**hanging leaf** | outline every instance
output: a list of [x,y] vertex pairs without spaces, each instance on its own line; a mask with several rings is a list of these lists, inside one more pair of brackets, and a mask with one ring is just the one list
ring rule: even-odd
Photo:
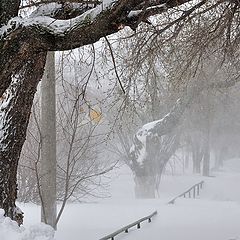
[[99,123],[102,118],[102,113],[99,111],[95,109],[91,109],[89,113],[89,114],[91,121],[96,122],[94,123]]

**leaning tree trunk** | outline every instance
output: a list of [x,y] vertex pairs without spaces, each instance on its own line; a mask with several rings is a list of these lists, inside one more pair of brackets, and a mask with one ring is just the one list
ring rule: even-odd
[[26,132],[34,96],[38,83],[41,78],[45,61],[45,54],[43,53],[28,61],[28,63],[16,74],[12,74],[11,79],[11,83],[10,85],[1,97],[0,114],[0,137],[1,135],[0,144],[0,208],[5,209],[5,215],[18,222],[19,225],[22,224],[23,218],[23,214],[21,210],[17,208],[15,202],[17,198],[17,167],[22,147],[26,137]]

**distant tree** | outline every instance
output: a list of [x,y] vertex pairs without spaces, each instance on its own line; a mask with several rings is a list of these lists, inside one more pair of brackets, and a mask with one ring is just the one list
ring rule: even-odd
[[[155,196],[154,192],[155,186],[153,178],[156,171],[161,174],[167,162],[176,150],[176,145],[178,138],[176,132],[176,130],[183,120],[184,114],[191,105],[196,97],[200,95],[203,91],[203,90],[215,88],[227,88],[233,86],[236,82],[235,77],[233,80],[228,82],[224,81],[209,83],[205,86],[199,86],[197,84],[189,88],[182,97],[178,99],[171,109],[163,118],[146,124],[141,127],[134,136],[133,140],[133,144],[130,150],[130,159],[129,164],[134,170],[135,176],[139,183],[139,196],[144,197],[151,198]],[[209,117],[209,110],[206,110],[207,116],[207,124],[204,130],[204,140],[202,157],[203,159],[203,173],[205,176],[209,176],[210,166],[210,138],[209,130],[210,132]]]

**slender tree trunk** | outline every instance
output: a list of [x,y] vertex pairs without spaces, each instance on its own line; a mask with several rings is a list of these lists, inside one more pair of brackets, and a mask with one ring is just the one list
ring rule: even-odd
[[220,168],[221,166],[222,168],[223,153],[222,148],[223,147],[219,146],[220,149],[215,150],[214,155],[215,155],[214,158],[214,168],[215,170],[219,170]]
[[188,149],[185,149],[184,156],[184,170],[189,168],[189,162],[190,158]]
[[205,138],[204,148],[203,165],[203,176],[209,176],[210,174],[210,110],[209,93],[209,89],[207,92],[206,113],[207,113],[206,117],[206,121]]
[[54,52],[48,52],[44,75],[41,85],[41,162],[40,166],[41,172],[40,176],[42,205],[41,212],[41,218],[42,222],[50,225],[54,228],[56,228],[56,116],[55,83],[55,56]]
[[210,172],[210,153],[209,138],[209,134],[207,134],[206,144],[204,149],[203,164],[203,176],[209,176]]
[[194,141],[193,144],[193,151],[192,149],[193,153],[192,155],[193,157],[193,172],[196,173],[201,173],[201,164],[203,156],[203,153],[201,149],[201,144],[198,142]]

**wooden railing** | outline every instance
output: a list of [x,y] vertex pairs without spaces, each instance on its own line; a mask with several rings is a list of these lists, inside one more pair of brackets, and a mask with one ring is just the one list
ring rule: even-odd
[[200,193],[200,189],[204,188],[203,187],[204,181],[202,181],[194,185],[189,189],[183,193],[174,198],[170,201],[169,200],[168,204],[174,204],[177,198],[183,197],[186,198],[186,197],[191,198],[196,198],[196,195],[197,197]]
[[154,211],[153,213],[134,222],[114,232],[100,239],[101,240],[107,240],[109,239],[114,240],[114,237],[118,235],[123,232],[128,233],[129,229],[135,226],[136,226],[138,230],[140,228],[140,224],[144,221],[148,220],[149,224],[151,222],[151,218],[157,214],[157,211]]

